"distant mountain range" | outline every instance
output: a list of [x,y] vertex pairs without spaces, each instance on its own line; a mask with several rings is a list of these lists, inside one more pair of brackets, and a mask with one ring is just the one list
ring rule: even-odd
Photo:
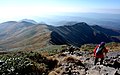
[[26,47],[32,49],[38,49],[42,47],[44,47],[50,44],[54,44],[59,45],[66,44],[70,45],[81,46],[82,44],[91,43],[100,43],[101,41],[108,42],[117,41],[115,42],[120,42],[120,31],[111,29],[104,28],[97,25],[93,26],[91,26],[84,22],[77,23],[73,22],[66,23],[66,25],[62,26],[53,26],[45,24],[39,24],[35,22],[30,20],[31,21],[25,20],[23,20],[19,22],[14,21],[10,21],[6,22],[0,24],[0,48],[7,49],[17,48],[21,48]]
[[48,16],[44,17],[40,18],[42,17],[34,17],[35,20],[39,22],[40,21],[45,22],[47,24],[51,25],[60,26],[68,24],[78,23],[81,22],[85,22],[90,25],[97,25],[107,28],[113,29],[120,30],[120,14],[116,14],[102,13],[60,13],[62,14]]

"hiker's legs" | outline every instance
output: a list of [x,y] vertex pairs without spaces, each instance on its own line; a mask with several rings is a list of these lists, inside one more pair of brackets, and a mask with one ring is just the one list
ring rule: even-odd
[[98,58],[95,58],[94,64],[95,66],[98,60]]
[[73,55],[73,50],[71,54]]
[[104,58],[101,58],[100,63],[101,66],[103,63]]

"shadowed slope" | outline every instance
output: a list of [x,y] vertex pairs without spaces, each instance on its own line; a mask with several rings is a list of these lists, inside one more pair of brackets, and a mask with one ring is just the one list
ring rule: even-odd
[[55,28],[51,34],[51,41],[55,44],[71,44],[76,46],[80,46],[81,44],[90,43],[98,43],[102,41],[108,42],[112,41],[110,37],[101,32],[94,29],[85,23],[83,22],[79,23],[78,23],[71,26],[62,26],[56,28],[56,30]]

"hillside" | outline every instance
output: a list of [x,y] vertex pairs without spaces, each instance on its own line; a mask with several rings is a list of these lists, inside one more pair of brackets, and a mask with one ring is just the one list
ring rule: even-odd
[[[0,37],[1,35],[0,39],[1,37],[0,43],[0,47],[7,50],[8,49],[15,48],[19,47],[21,50],[21,47],[26,47],[32,45],[33,49],[35,44],[35,47],[39,46],[38,48],[45,46],[50,38],[49,39],[50,32],[47,26],[48,25],[36,24],[36,25],[32,23],[23,21],[20,22],[14,22],[16,23],[7,22],[0,24],[0,28],[1,26],[3,30],[2,32],[1,30]],[[3,29],[3,26],[7,26],[8,27],[4,27]]]
[[115,31],[110,29],[103,28],[99,26],[99,28],[97,28],[94,26],[90,26],[87,24],[83,22],[79,23],[77,23],[73,25],[60,26],[52,30],[54,31],[51,33],[51,41],[55,44],[66,44],[70,45],[71,44],[76,46],[80,46],[81,44],[92,43],[98,43],[102,41],[108,42],[115,41],[117,40],[117,42],[120,42],[118,38],[118,40],[117,39],[114,39],[110,36],[120,36],[120,32]]
[[109,29],[101,27],[97,25],[91,27],[97,30],[110,36],[119,36],[120,34],[120,32],[117,30]]
[[21,30],[24,30],[25,28],[33,26],[35,24],[28,22],[24,21],[18,22],[13,21],[9,21],[7,22],[1,23],[0,26],[0,31],[1,29],[0,35],[0,39],[4,39],[7,38],[5,39],[12,37],[10,36],[14,36],[14,34],[17,34],[15,33]]
[[23,49],[26,50],[26,49],[30,50],[34,50],[39,49],[39,48],[48,46],[52,44],[57,45],[62,45],[64,44],[77,46],[81,46],[82,44],[95,43],[95,44],[101,42],[101,41],[110,42],[114,41],[119,42],[120,42],[119,35],[120,37],[120,32],[116,30],[109,29],[98,26],[91,26],[84,22],[76,23],[72,24],[74,25],[69,25],[59,26],[57,27],[49,25],[43,24],[36,24],[32,23],[33,21],[32,22],[27,20],[27,21],[24,20],[19,22],[12,21],[1,23],[0,26],[1,31],[0,34],[0,50],[19,50]]

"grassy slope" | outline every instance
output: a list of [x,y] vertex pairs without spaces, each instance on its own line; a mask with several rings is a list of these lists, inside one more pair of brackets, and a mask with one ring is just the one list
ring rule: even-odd
[[4,49],[4,47],[8,49],[13,49],[11,48],[17,49],[21,49],[19,50],[23,49],[28,50],[26,49],[33,50],[38,49],[42,47],[45,47],[48,43],[49,45],[50,33],[51,33],[46,25],[35,25],[37,26],[32,26],[25,29],[23,29],[17,32],[14,33],[16,34],[11,35],[11,37],[4,39],[6,40],[1,40],[0,43],[1,47],[3,47]]

